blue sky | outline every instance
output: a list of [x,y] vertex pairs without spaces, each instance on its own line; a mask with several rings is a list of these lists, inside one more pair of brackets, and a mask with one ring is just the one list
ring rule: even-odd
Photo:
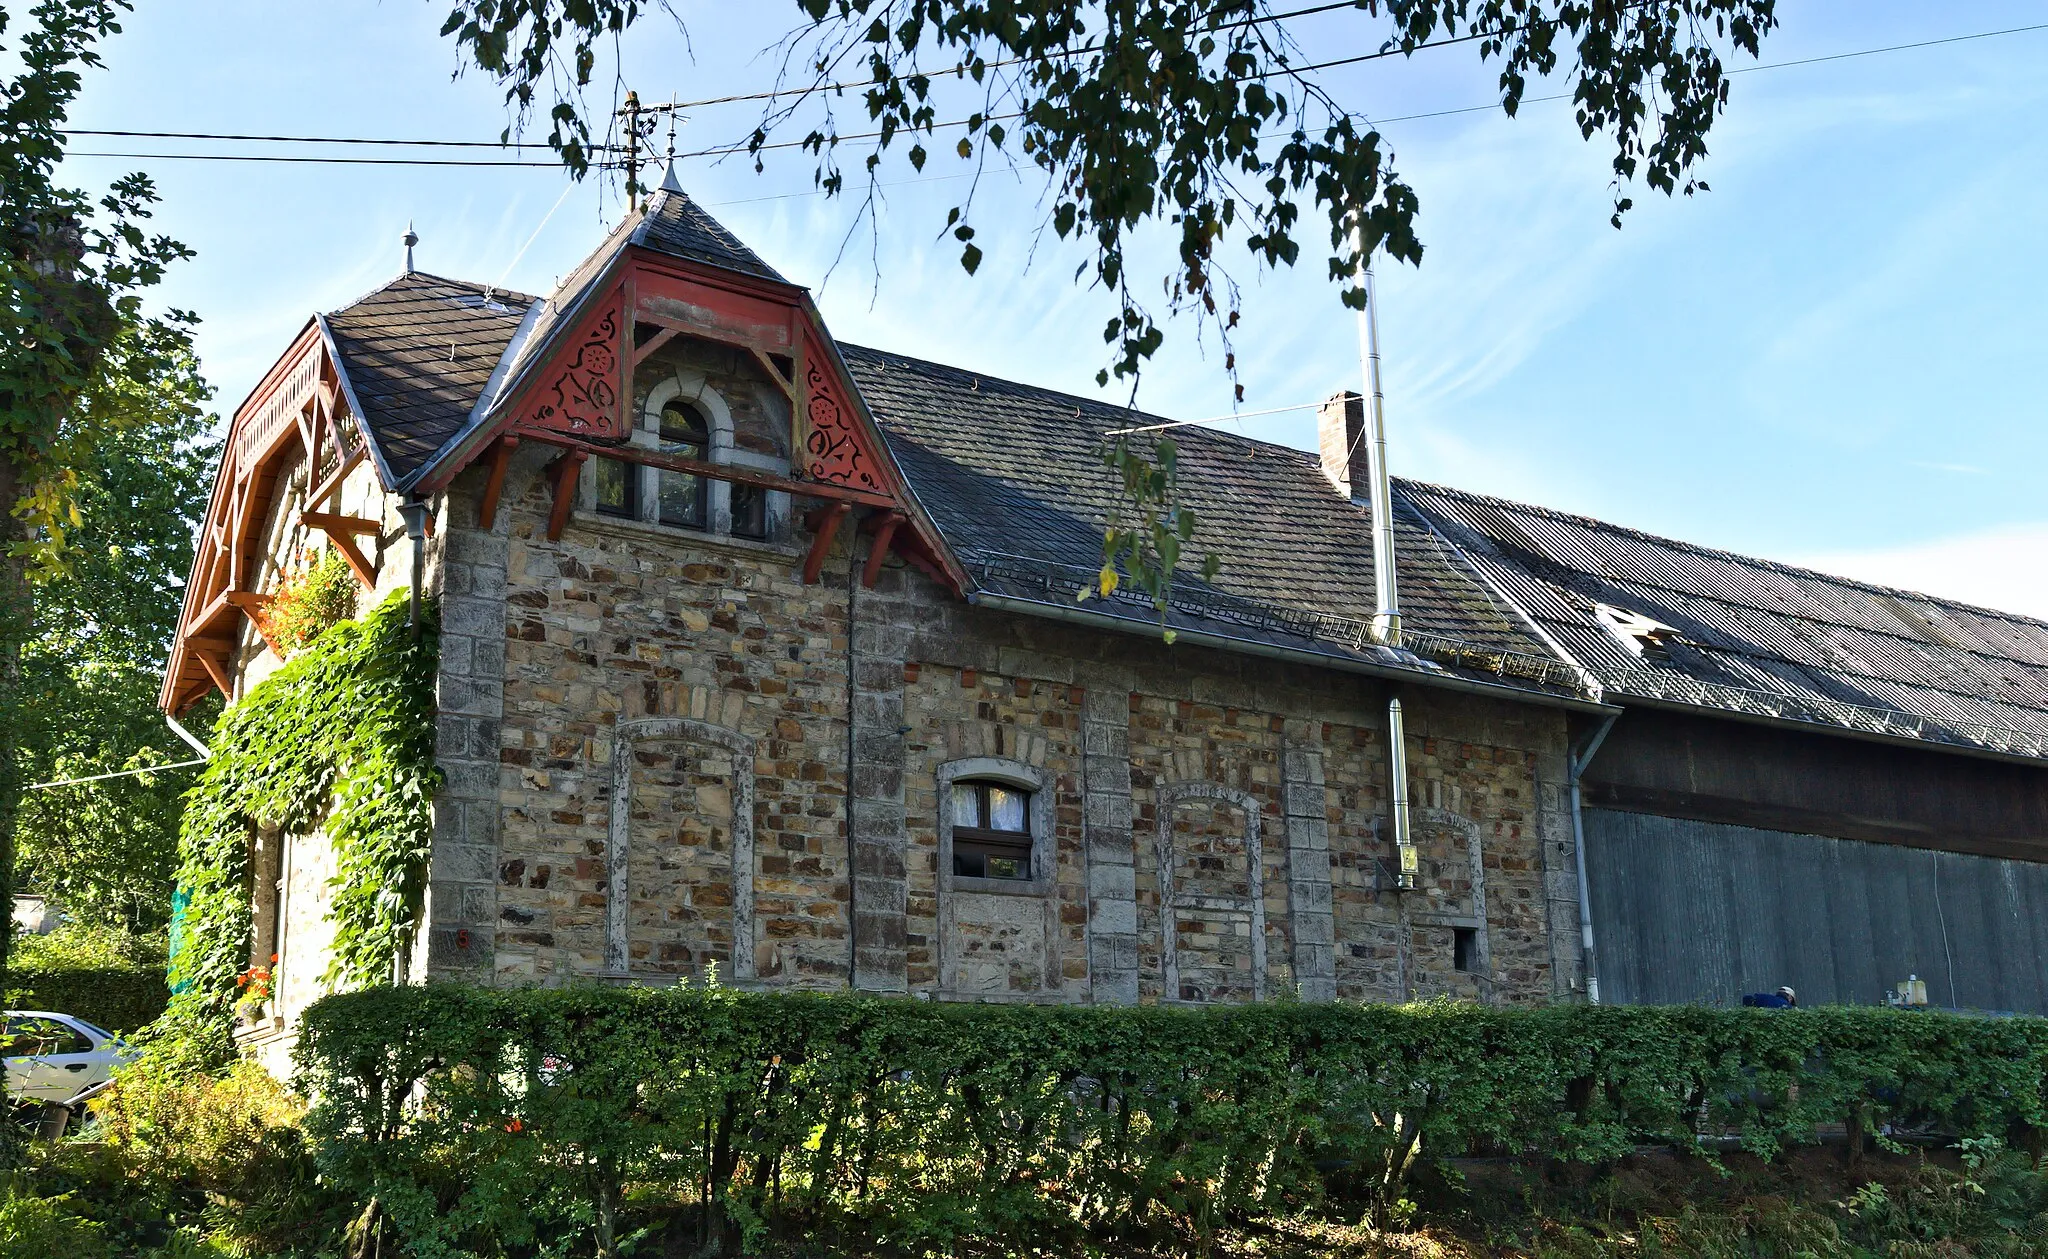
[[[1642,191],[1621,232],[1608,227],[1608,151],[1579,139],[1564,103],[1385,124],[1400,168],[1422,196],[1423,265],[1382,268],[1382,341],[1396,472],[1614,520],[1650,531],[2048,617],[2048,441],[2040,377],[2048,335],[2048,139],[2038,125],[2048,101],[2048,30],[1741,74],[1703,172],[1713,191],[1675,201]],[[74,156],[68,176],[91,188],[132,167],[158,177],[163,228],[199,251],[163,288],[165,300],[201,313],[204,364],[229,411],[312,311],[341,307],[396,273],[405,224],[417,224],[421,269],[546,293],[619,214],[617,189],[570,183],[556,170],[119,160]],[[1081,393],[1093,393],[1108,299],[1073,282],[1082,253],[1039,235],[1040,184],[1000,175],[983,180],[974,205],[987,258],[970,280],[937,230],[968,184],[890,165],[877,225],[848,234],[854,207],[812,194],[808,159],[784,152],[759,175],[745,161],[683,163],[684,185],[783,272],[813,286],[836,336]],[[242,0],[142,0],[74,114],[80,128],[490,140],[507,121],[496,86],[459,68],[434,0],[342,0],[290,5]],[[1356,332],[1312,247],[1298,269],[1261,276],[1241,262],[1247,317],[1236,344],[1247,411],[1306,403],[1359,381]],[[625,43],[624,78],[648,100],[758,90],[770,80],[794,4],[680,3],[690,42],[657,17]],[[1765,64],[2048,22],[2048,3],[1900,0],[1786,0]],[[1489,102],[1494,76],[1464,47],[1332,72],[1325,82],[1342,102],[1386,119]],[[1141,385],[1145,409],[1190,419],[1232,410],[1222,358],[1185,323]],[[1378,45],[1364,18],[1341,12],[1300,20],[1292,32],[1320,59]],[[696,109],[678,147],[707,147],[745,136],[757,106]],[[85,137],[76,152],[353,151]],[[1298,412],[1221,426],[1276,441],[1313,446],[1313,417]],[[1138,247],[1157,277],[1165,259],[1156,236]]]

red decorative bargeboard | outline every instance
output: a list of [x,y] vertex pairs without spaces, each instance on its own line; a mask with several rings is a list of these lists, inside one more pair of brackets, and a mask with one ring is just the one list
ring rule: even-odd
[[608,294],[566,343],[556,363],[549,365],[548,374],[539,381],[516,427],[523,429],[562,433],[595,441],[617,441],[627,436],[620,404],[622,317],[616,294]]
[[875,452],[868,448],[869,440],[834,378],[836,374],[825,369],[822,348],[806,336],[807,362],[803,387],[805,430],[802,434],[802,468],[806,479],[841,484],[878,493],[889,493]]

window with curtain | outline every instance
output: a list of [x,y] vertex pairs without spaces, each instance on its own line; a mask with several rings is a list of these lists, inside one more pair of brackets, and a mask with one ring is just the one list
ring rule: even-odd
[[1031,791],[1005,783],[982,780],[967,780],[953,783],[951,804],[953,873],[962,876],[1023,880],[1032,878],[1032,839],[1030,831]]

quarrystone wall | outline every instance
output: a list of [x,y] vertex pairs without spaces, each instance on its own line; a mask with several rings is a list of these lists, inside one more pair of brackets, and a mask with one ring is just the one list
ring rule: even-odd
[[[537,462],[520,452],[491,539],[450,507],[450,582],[466,581],[454,556],[503,554],[503,676],[488,824],[458,784],[438,814],[430,971],[516,984],[590,977],[660,983],[708,976],[745,985],[906,991],[953,999],[1052,1001],[1248,1000],[1251,996],[1396,1000],[1443,994],[1517,1003],[1567,996],[1578,987],[1577,906],[1563,780],[1566,722],[1560,709],[1420,687],[1404,688],[1423,887],[1394,892],[1386,810],[1383,682],[972,607],[892,557],[874,590],[858,584],[868,538],[843,528],[815,585],[801,581],[804,534],[783,544],[745,544],[575,513],[559,542],[544,538],[548,493]],[[954,877],[946,860],[945,788],[952,775],[989,772],[1034,785],[1041,866],[1018,883]],[[488,863],[488,913],[449,888]],[[471,748],[489,721],[475,715],[443,738]],[[443,671],[446,691],[467,701],[491,691]],[[1453,966],[1461,928],[1477,940],[1472,972]]]

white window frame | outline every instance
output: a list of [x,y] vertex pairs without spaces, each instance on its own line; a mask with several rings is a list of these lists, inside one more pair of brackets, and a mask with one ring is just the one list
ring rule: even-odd
[[[788,476],[790,461],[736,448],[731,409],[719,392],[709,386],[702,372],[683,367],[655,384],[650,390],[626,444],[646,450],[657,450],[661,444],[659,432],[663,407],[678,398],[697,407],[709,428],[707,461]],[[600,454],[587,461],[580,479],[579,491],[585,510],[598,519],[615,522],[631,521],[676,533],[717,536],[745,543],[772,543],[784,534],[790,510],[788,494],[778,491],[766,492],[764,536],[758,538],[732,533],[731,482],[707,478],[706,523],[702,528],[664,524],[659,517],[659,476],[662,470],[647,465],[628,465],[633,475],[638,476],[635,513],[631,518],[597,511],[597,460],[606,457]]]

